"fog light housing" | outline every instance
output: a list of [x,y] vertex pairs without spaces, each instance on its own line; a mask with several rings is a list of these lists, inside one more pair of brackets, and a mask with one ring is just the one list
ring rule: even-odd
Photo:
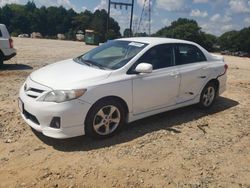
[[61,124],[61,122],[60,117],[53,117],[50,124],[50,127],[59,129]]

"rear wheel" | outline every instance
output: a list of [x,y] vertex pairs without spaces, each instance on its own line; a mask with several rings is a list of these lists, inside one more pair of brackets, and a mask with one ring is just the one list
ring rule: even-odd
[[216,97],[216,88],[214,83],[211,82],[207,84],[204,88],[201,94],[200,99],[199,106],[202,108],[209,108],[213,104]]
[[123,107],[122,104],[115,100],[105,100],[97,103],[91,108],[87,116],[85,124],[86,126],[85,131],[86,129],[86,134],[92,137],[104,138],[112,136],[118,132],[122,127],[125,123],[125,112]]

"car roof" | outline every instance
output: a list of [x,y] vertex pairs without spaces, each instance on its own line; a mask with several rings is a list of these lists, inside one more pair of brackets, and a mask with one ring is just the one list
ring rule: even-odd
[[177,39],[169,38],[153,37],[133,37],[129,38],[122,38],[117,40],[120,40],[129,41],[145,43],[152,44],[156,45],[154,44],[170,43],[180,43],[193,44],[198,45],[194,43],[189,41]]
[[194,45],[200,49],[204,54],[208,60],[214,59],[214,57],[206,50],[198,44],[190,41],[178,39],[169,38],[157,37],[133,37],[129,38],[121,38],[116,40],[130,41],[133,42],[146,43],[152,46],[160,44],[172,43],[176,43],[189,44]]

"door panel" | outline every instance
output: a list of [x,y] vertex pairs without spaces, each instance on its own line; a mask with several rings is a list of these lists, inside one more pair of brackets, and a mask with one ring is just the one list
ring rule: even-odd
[[181,76],[181,80],[180,87],[179,95],[177,101],[177,103],[179,103],[194,99],[199,93],[201,88],[204,84],[209,76],[209,72],[207,68],[208,64],[206,62],[202,62],[200,63],[196,63],[179,66],[178,65],[178,70]]
[[196,46],[189,44],[178,44],[175,48],[175,64],[178,65],[177,68],[181,76],[181,81],[178,99],[177,98],[177,103],[179,103],[194,99],[199,93],[201,88],[204,84],[208,77],[208,71],[207,67],[208,65],[206,59],[206,58],[200,49]]
[[133,80],[133,106],[134,114],[142,113],[148,111],[168,106],[175,105],[179,89],[180,83],[180,76],[175,67],[167,68],[156,70],[149,74],[136,75]]

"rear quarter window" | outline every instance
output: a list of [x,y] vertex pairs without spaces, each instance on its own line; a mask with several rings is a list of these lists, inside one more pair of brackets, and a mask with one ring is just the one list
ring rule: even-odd
[[2,37],[2,32],[0,28],[0,37]]

